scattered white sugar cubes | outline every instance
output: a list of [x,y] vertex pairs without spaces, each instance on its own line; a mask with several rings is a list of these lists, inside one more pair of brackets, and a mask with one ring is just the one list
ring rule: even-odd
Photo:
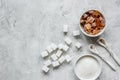
[[74,31],[73,32],[73,36],[79,36],[80,35],[80,31],[78,30]]
[[67,45],[69,45],[73,42],[72,41],[70,38],[66,37],[65,40],[64,40]]
[[66,62],[70,62],[71,61],[71,57],[68,55],[65,56]]
[[80,42],[76,42],[75,46],[78,50],[79,49],[83,46],[82,45]]
[[48,67],[49,66],[52,64],[51,60],[48,60],[43,64]]
[[68,25],[63,25],[63,32],[66,33],[68,32]]
[[56,44],[52,43],[51,46],[53,50],[56,50],[58,48]]
[[61,42],[58,46],[59,49],[63,49],[63,44]]
[[52,65],[54,68],[59,66],[61,64],[57,61],[54,61],[53,63],[52,61]]
[[53,51],[53,49],[51,45],[49,45],[46,49],[48,53],[54,52]]
[[[51,68],[53,68],[58,67],[65,64],[62,63],[66,62],[64,63],[69,63],[72,59],[70,55],[68,54],[67,56],[67,51],[68,51],[71,46],[72,48],[72,44],[79,50],[82,46],[83,45],[79,42],[75,42],[75,44],[73,44],[74,42],[73,43],[72,38],[66,35],[69,31],[69,26],[65,24],[64,26],[63,24],[63,30],[62,30],[64,34],[64,39],[62,43],[61,41],[61,43],[56,45],[56,44],[52,42],[50,45],[49,44],[45,51],[41,53],[41,55],[44,59],[46,56],[47,59],[44,63],[43,67],[42,68],[42,72],[43,70],[46,74],[50,69]],[[81,35],[80,31],[78,30],[76,30],[72,32],[72,35],[76,38]]]
[[63,51],[59,50],[58,50],[56,54],[57,57],[60,57],[62,55]]
[[65,61],[65,57],[63,56],[61,56],[58,60],[60,63],[61,64]]
[[42,57],[44,58],[48,56],[48,52],[47,51],[43,51],[41,54]]
[[63,51],[66,51],[64,52],[68,51],[69,47],[70,46],[64,45],[63,46]]
[[42,68],[42,72],[43,71],[46,73],[50,70],[47,66],[43,66]]
[[59,58],[55,55],[57,54],[52,54],[51,57],[52,60],[54,61],[58,59]]

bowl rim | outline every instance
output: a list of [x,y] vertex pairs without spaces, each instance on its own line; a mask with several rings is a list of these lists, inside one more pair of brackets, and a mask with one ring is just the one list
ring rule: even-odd
[[79,25],[80,29],[82,32],[84,34],[89,37],[97,37],[101,35],[105,30],[107,26],[106,25],[106,20],[103,14],[99,11],[95,9],[92,9],[88,10],[82,14],[82,16],[80,18],[81,21],[81,18],[83,15],[85,13],[92,10],[98,11],[101,15],[102,14],[103,17],[105,21],[105,26],[104,27],[98,34],[94,35],[89,34],[85,32],[80,23],[80,22],[79,20]]
[[76,61],[74,67],[74,72],[77,77],[81,80],[90,80],[92,79],[83,79],[82,77],[78,76],[76,70],[75,71],[76,67],[76,66],[80,59],[86,57],[91,57],[97,61],[100,67],[99,71],[98,72],[97,76],[93,77],[92,80],[95,80],[99,77],[102,72],[102,64],[99,59],[95,56],[91,54],[83,54],[85,55],[81,55]]

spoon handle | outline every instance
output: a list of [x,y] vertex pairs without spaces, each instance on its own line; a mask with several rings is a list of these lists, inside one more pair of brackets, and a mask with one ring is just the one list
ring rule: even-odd
[[91,52],[103,60],[113,71],[116,71],[116,67],[113,65],[115,64],[113,64],[109,61],[103,57],[98,54],[99,53]]
[[114,53],[108,48],[106,48],[107,50],[113,58],[118,65],[120,66],[120,60],[115,53]]
[[114,64],[107,60],[103,57],[101,57],[103,61],[107,64],[108,64],[108,65],[112,70],[116,71],[116,68]]
[[96,55],[104,61],[113,71],[116,71],[116,68],[113,63],[112,63],[103,57],[98,54],[94,53]]

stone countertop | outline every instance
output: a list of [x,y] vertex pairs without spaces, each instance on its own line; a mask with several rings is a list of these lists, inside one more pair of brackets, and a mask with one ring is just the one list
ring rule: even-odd
[[[0,80],[78,80],[73,71],[73,67],[76,60],[80,55],[87,54],[91,54],[88,50],[88,45],[91,43],[95,43],[95,39],[93,39],[86,37],[82,34],[79,38],[74,38],[72,35],[72,31],[79,29],[79,20],[82,13],[89,9],[97,9],[102,12],[106,19],[106,27],[107,27],[105,31],[101,36],[101,37],[105,38],[108,43],[109,46],[118,57],[120,58],[120,25],[120,0],[93,0],[90,2],[91,0],[0,0]],[[64,23],[65,24],[69,25],[69,31],[67,35],[65,35],[69,37],[72,39],[73,43],[71,47],[67,53],[65,54],[69,54],[72,58],[72,62],[69,64],[64,64],[57,69],[55,69],[51,68],[49,73],[48,74],[44,74],[41,70],[42,67],[45,60],[41,58],[40,53],[45,50],[46,47],[52,42],[57,44],[62,43],[63,43],[64,37],[65,37],[62,31],[62,27]],[[114,63],[117,68],[116,72],[112,71],[105,63],[101,61],[103,65],[102,72],[100,76],[97,80],[120,80],[120,67],[117,65],[106,51],[106,50],[96,44],[96,45],[102,56],[104,56],[109,60]],[[78,50],[73,46],[76,41],[80,41],[83,45],[82,49]]]

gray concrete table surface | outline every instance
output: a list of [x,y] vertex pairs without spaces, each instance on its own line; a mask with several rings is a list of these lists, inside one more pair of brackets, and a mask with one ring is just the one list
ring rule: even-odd
[[[88,50],[88,45],[91,43],[96,43],[92,39],[84,36],[83,34],[78,38],[77,39],[72,36],[72,31],[80,29],[79,28],[79,20],[82,13],[89,9],[97,9],[102,12],[106,19],[106,27],[107,27],[105,31],[101,36],[101,37],[105,38],[108,43],[109,46],[118,57],[120,58],[120,8],[120,0],[67,0],[0,0],[0,80],[78,80],[73,71],[73,67],[76,60],[80,55],[87,54],[91,54]],[[65,54],[70,54],[68,55],[72,56],[72,60],[70,64],[64,64],[57,69],[55,69],[51,68],[49,73],[48,74],[44,74],[41,70],[42,67],[45,60],[41,58],[40,53],[45,50],[46,47],[52,42],[57,43],[55,44],[63,43],[64,41],[64,37],[65,37],[62,31],[62,27],[64,23],[65,24],[69,25],[69,31],[67,35],[65,35],[71,38],[73,42],[71,47],[67,53]],[[120,80],[120,67],[117,65],[106,51],[106,50],[96,44],[96,45],[102,56],[104,56],[109,60],[114,63],[117,68],[116,72],[112,71],[105,63],[101,61],[103,66],[101,75],[100,76],[97,80]],[[80,41],[83,45],[82,49],[78,50],[75,48],[74,44],[76,41]]]

